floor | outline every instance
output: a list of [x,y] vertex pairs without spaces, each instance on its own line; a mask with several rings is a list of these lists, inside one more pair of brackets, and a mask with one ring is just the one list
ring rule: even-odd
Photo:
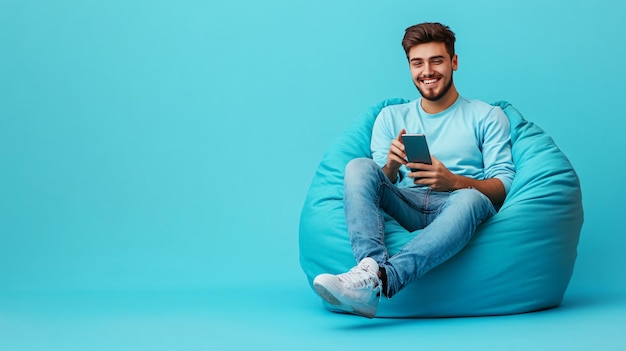
[[626,350],[626,296],[593,294],[567,294],[561,307],[546,311],[510,316],[467,318],[425,319],[370,319],[327,312],[307,286],[258,287],[242,286],[230,290],[150,292],[73,292],[0,294],[0,350],[228,350],[249,350],[259,347],[263,350],[351,350],[361,349],[482,350]]

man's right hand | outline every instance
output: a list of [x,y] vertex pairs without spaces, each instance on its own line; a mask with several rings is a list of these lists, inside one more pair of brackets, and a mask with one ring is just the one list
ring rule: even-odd
[[402,141],[402,135],[406,133],[406,129],[402,129],[398,135],[396,139],[393,139],[388,152],[387,159],[386,163],[382,170],[390,180],[391,182],[396,183],[400,166],[407,163],[405,149],[404,145]]

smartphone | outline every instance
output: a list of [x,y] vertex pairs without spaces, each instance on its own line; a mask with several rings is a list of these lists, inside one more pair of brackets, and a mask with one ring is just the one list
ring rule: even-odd
[[425,135],[423,134],[402,134],[402,140],[405,146],[405,150],[408,162],[417,163],[432,164],[429,150]]

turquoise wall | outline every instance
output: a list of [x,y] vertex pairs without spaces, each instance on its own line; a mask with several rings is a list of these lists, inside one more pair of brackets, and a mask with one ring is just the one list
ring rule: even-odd
[[456,31],[459,68],[454,78],[462,95],[487,101],[509,100],[528,118],[548,132],[571,160],[581,179],[586,217],[571,289],[626,291],[624,274],[626,238],[618,222],[626,203],[619,190],[626,177],[623,130],[626,125],[622,105],[626,55],[624,0],[566,1],[310,1],[304,2],[282,1],[31,1],[1,0],[0,5],[0,291],[14,291],[185,289],[244,283],[307,284],[298,264],[298,224],[300,209],[315,169],[329,143],[369,106],[390,97],[416,98],[400,43],[405,27],[423,21],[442,21]]

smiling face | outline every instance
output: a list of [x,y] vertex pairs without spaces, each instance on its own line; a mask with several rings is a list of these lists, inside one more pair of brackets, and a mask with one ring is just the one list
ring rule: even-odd
[[[457,68],[458,64],[457,59],[457,55],[450,57],[443,42],[430,42],[413,46],[408,53],[408,57],[411,74],[415,85],[428,105],[438,110],[442,110],[453,104],[458,95],[453,83],[453,73]],[[426,111],[426,106],[422,105]]]

